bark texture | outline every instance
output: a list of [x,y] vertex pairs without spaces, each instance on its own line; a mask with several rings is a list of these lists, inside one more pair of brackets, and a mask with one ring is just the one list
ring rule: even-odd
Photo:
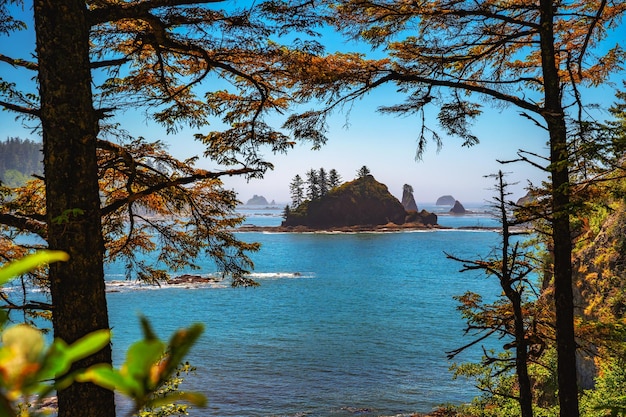
[[[101,228],[99,192],[97,177],[96,142],[98,131],[97,113],[93,109],[89,60],[89,27],[85,19],[85,2],[77,0],[34,0],[34,7],[38,58],[46,185],[47,218],[50,248],[69,252],[70,262],[53,264],[50,269],[51,294],[53,305],[53,323],[55,336],[70,343],[95,330],[109,328],[104,284],[103,261],[103,244]],[[112,392],[90,384],[76,383],[58,393],[59,417],[115,417],[114,397]],[[74,368],[82,368],[97,363],[111,363],[111,351],[108,347],[98,353],[75,364]]]
[[554,37],[554,6],[551,0],[540,0],[541,21],[540,36],[545,95],[545,109],[543,117],[546,121],[550,136],[550,164],[552,195],[552,221],[554,268],[554,296],[555,300],[557,360],[560,414],[561,417],[579,417],[577,377],[576,376],[576,346],[574,328],[574,310],[571,261],[572,248],[569,215],[570,199],[569,158],[567,148],[567,134],[564,111],[561,102],[561,85],[557,65],[555,59],[556,55]]

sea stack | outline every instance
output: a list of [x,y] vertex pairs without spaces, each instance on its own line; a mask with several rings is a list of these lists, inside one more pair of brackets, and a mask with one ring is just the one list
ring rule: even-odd
[[450,213],[455,214],[464,214],[467,212],[466,211],[463,205],[457,200],[456,199],[454,205],[451,210],[450,208]]
[[413,195],[413,189],[411,185],[405,184],[403,187],[403,194],[401,202],[406,211],[419,211]]

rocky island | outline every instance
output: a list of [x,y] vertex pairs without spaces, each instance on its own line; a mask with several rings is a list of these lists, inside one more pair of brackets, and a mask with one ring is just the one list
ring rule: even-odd
[[446,195],[439,197],[436,201],[436,205],[439,206],[454,206],[456,199],[451,195]]
[[[437,216],[425,210],[418,212],[414,210],[407,211],[399,200],[389,192],[387,186],[379,182],[371,175],[366,175],[330,190],[324,195],[313,200],[307,200],[294,209],[285,209],[285,218],[280,227],[267,227],[262,230],[291,231],[295,232],[316,231],[391,231],[411,229],[417,229],[437,227]],[[243,226],[242,231],[255,229]]]
[[449,212],[452,214],[459,215],[468,213],[467,212],[467,211],[461,203],[457,200],[455,200],[454,206],[451,208]]
[[248,206],[254,205],[255,206],[266,206],[270,204],[264,196],[260,196],[255,194],[252,198],[247,201],[245,205]]

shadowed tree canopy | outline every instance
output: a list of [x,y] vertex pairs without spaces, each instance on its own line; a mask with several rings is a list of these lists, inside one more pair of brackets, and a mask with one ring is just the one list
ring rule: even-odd
[[429,139],[441,146],[442,136],[431,127],[424,111],[428,105],[438,109],[437,121],[446,134],[462,138],[466,147],[476,144],[480,141],[471,131],[471,122],[481,114],[486,101],[499,106],[513,106],[532,123],[545,129],[549,144],[549,155],[536,155],[519,150],[519,159],[548,172],[551,179],[551,195],[548,219],[551,225],[557,340],[560,412],[567,417],[578,416],[571,268],[572,248],[569,217],[572,208],[570,175],[571,145],[584,135],[586,113],[584,97],[586,89],[598,86],[623,67],[624,50],[608,37],[620,24],[626,4],[606,0],[559,2],[544,0],[533,2],[518,0],[504,2],[440,0],[406,1],[317,1],[276,1],[265,3],[266,10],[289,27],[293,24],[330,24],[348,38],[366,40],[379,53],[387,53],[384,59],[369,59],[362,53],[313,54],[297,51],[289,56],[294,73],[300,71],[300,94],[321,101],[324,107],[291,116],[285,126],[293,131],[296,138],[325,140],[326,116],[360,98],[380,86],[391,84],[406,98],[403,102],[378,109],[385,113],[417,115],[422,122],[418,133],[417,157],[421,156]]
[[[3,234],[0,243],[4,258],[16,257],[31,249],[18,246],[10,239],[20,234],[35,234],[45,239],[49,248],[67,251],[71,261],[51,266],[48,273],[55,335],[70,343],[92,331],[109,327],[104,286],[103,261],[124,258],[131,269],[144,279],[163,279],[165,271],[138,260],[137,253],[158,250],[156,259],[171,269],[194,265],[196,256],[211,256],[223,271],[232,275],[234,284],[246,284],[245,273],[252,265],[246,254],[259,246],[238,241],[230,230],[243,220],[234,213],[236,196],[222,187],[220,178],[226,175],[262,176],[271,165],[260,152],[284,152],[293,145],[290,139],[264,122],[267,115],[286,110],[293,98],[289,95],[290,77],[280,60],[289,49],[268,39],[275,31],[248,6],[221,8],[218,1],[160,0],[38,0],[26,1],[0,1],[0,34],[6,47],[15,30],[33,30],[37,42],[33,61],[11,56],[4,47],[0,51],[0,66],[10,66],[24,73],[18,81],[0,78],[0,108],[14,112],[39,128],[43,141],[44,176],[16,190],[1,189],[0,222]],[[206,154],[220,169],[206,170],[195,167],[195,159],[180,161],[170,156],[159,141],[128,137],[111,116],[127,109],[145,112],[145,117],[173,133],[187,126],[200,132],[195,137],[206,145]],[[90,384],[75,384],[58,393],[59,416],[115,416],[113,394]],[[74,366],[78,367],[111,361],[110,347]],[[220,120],[228,128],[220,132],[207,129],[210,119]],[[18,21],[20,7],[31,12],[33,20]],[[313,54],[319,46],[300,42],[298,48]],[[37,87],[22,84],[28,78],[37,78]]]

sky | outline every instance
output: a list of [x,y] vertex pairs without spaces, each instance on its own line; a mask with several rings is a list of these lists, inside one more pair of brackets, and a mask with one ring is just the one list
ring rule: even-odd
[[[262,195],[269,201],[284,205],[290,201],[289,184],[296,174],[304,177],[306,172],[312,168],[336,169],[344,181],[352,180],[361,166],[366,165],[377,180],[385,184],[393,195],[401,199],[404,184],[412,185],[417,203],[434,203],[441,195],[452,195],[463,204],[489,202],[495,194],[493,178],[484,178],[501,170],[508,173],[512,201],[522,197],[529,182],[537,184],[546,179],[546,173],[525,163],[500,165],[497,161],[515,159],[519,149],[547,156],[547,133],[519,114],[516,108],[494,109],[485,104],[485,114],[478,118],[472,131],[480,140],[479,144],[469,148],[461,147],[461,139],[445,136],[436,121],[436,108],[427,112],[427,125],[439,132],[443,140],[443,147],[439,153],[434,143],[430,143],[420,162],[415,160],[420,122],[418,117],[383,115],[376,112],[377,106],[400,103],[404,98],[391,87],[382,87],[354,104],[349,114],[336,114],[329,120],[328,143],[319,150],[313,151],[308,143],[299,144],[286,155],[264,154],[276,167],[261,179],[225,178],[225,188],[237,190],[240,200],[244,203],[254,195]],[[162,127],[150,122],[140,113],[127,112],[117,116],[117,120],[133,135],[166,142],[172,154],[181,159],[203,154],[202,145],[193,140],[194,133],[207,133],[213,126],[201,130],[186,129],[169,136]],[[0,53],[28,58],[34,47],[33,35],[23,31],[8,42],[0,35]],[[16,115],[0,111],[0,140],[15,136],[37,140],[37,135],[14,120]],[[328,41],[327,51],[352,47],[341,43],[335,36],[323,37],[322,42]],[[0,77],[9,80],[17,77],[8,65],[0,65]],[[197,165],[206,168],[214,167],[211,161],[201,158]],[[601,101],[609,99],[608,106],[613,100],[613,94],[598,96]],[[270,119],[277,128],[286,116]]]

